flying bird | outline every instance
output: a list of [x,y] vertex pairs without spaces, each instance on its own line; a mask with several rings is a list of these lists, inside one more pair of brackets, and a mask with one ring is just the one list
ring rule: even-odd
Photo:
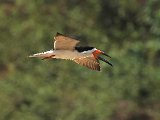
[[104,55],[111,58],[109,55],[98,49],[94,47],[90,47],[88,46],[84,47],[78,46],[77,45],[80,41],[77,40],[59,33],[58,32],[54,38],[55,39],[54,44],[54,49],[44,52],[31,55],[28,57],[36,57],[44,59],[54,58],[58,59],[62,59],[71,60],[75,62],[80,65],[88,67],[89,69],[96,70],[100,71],[100,65],[99,60],[101,60],[107,63],[112,66],[112,65],[108,60],[101,57],[100,56],[100,55]]

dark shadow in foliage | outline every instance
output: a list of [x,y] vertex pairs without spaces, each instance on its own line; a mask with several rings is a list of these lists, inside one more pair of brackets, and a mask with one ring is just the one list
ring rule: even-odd
[[[141,1],[137,1],[137,9],[133,9],[127,6],[124,6],[120,5],[121,1],[114,0],[112,1],[101,0],[101,6],[102,6],[98,19],[97,19],[100,24],[99,25],[100,27],[103,31],[108,37],[114,40],[120,44],[126,39],[124,38],[129,38],[131,37],[133,32],[135,31],[137,32],[138,30],[142,34],[136,37],[144,38],[142,39],[147,38],[149,32],[151,27],[151,24],[146,22],[145,20],[139,20],[139,17],[137,16],[140,16],[142,11],[143,11],[143,5],[145,2],[142,4],[141,5]],[[125,9],[124,15],[121,14],[120,11],[122,8],[123,6],[123,10]],[[131,26],[133,27],[130,27]],[[129,32],[126,32],[127,31]]]

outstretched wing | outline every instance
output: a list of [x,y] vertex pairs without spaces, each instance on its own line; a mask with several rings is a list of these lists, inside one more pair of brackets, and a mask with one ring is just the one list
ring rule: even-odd
[[54,45],[54,49],[57,50],[74,50],[76,45],[81,41],[79,41],[74,39],[63,35],[59,33],[58,32],[54,38],[55,40]]
[[80,65],[88,67],[89,69],[96,70],[100,71],[100,68],[99,61],[93,57],[86,57],[82,58],[77,58],[72,61],[76,62],[77,64],[81,64]]

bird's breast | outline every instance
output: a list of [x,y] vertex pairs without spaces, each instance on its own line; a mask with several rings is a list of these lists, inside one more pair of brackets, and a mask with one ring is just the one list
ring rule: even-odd
[[64,50],[54,50],[53,52],[55,56],[54,57],[54,58],[63,59],[67,59],[72,60],[78,58],[89,57],[93,57],[93,54],[91,53],[83,53],[82,51],[82,53],[75,50],[74,51]]

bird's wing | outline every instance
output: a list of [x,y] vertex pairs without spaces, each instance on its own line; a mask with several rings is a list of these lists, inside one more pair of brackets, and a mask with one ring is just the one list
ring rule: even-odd
[[76,45],[81,41],[79,41],[74,39],[63,35],[59,33],[58,32],[54,38],[55,39],[54,44],[54,49],[57,50],[74,50]]
[[96,59],[93,57],[85,57],[83,58],[77,58],[72,61],[76,62],[77,64],[81,64],[80,65],[88,67],[89,69],[96,70],[100,71],[100,67],[98,59]]

